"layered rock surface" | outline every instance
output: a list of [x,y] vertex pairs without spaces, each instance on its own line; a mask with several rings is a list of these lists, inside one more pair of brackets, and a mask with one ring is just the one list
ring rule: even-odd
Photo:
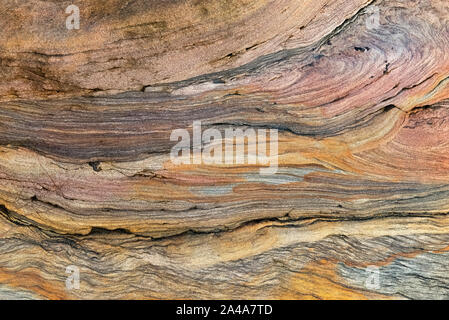
[[[65,9],[71,2],[10,0],[0,3],[0,263],[0,298],[116,298],[187,299],[191,298],[314,299],[364,299],[448,298],[449,202],[449,3],[443,0],[259,1],[80,1],[80,30],[67,30]],[[278,171],[272,176],[260,175],[260,165],[193,164],[173,165],[169,155],[175,143],[169,139],[174,129],[192,129],[193,121],[201,121],[203,128],[278,129]],[[80,289],[66,289],[66,267],[72,265],[80,269]],[[379,286],[367,286],[367,267],[378,267]],[[370,25],[372,8],[379,9],[379,26]]]

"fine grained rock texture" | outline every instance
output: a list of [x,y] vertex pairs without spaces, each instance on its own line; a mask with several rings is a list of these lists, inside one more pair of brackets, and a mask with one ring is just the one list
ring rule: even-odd
[[[72,1],[6,0],[0,2],[0,265],[0,298],[91,299],[416,299],[449,299],[449,3],[445,0],[266,0]],[[257,164],[173,164],[169,155],[175,143],[169,139],[174,129],[192,129],[193,121],[201,121],[202,128],[278,129],[278,171],[270,176],[261,175]],[[80,9],[80,29],[67,30],[65,8],[74,3]],[[67,287],[67,266],[76,266],[80,273],[80,288]],[[377,270],[377,282],[371,283],[372,270]]]

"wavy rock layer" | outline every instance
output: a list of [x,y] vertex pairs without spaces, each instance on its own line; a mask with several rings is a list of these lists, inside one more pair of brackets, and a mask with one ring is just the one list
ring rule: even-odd
[[[449,2],[442,0],[327,1],[219,1],[80,1],[81,29],[68,31],[65,26],[67,2],[10,0],[0,3],[0,211],[0,298],[117,298],[186,299],[190,298],[317,299],[408,299],[449,298],[449,120]],[[258,165],[174,165],[170,160],[172,130],[185,128],[191,131],[193,121],[201,121],[203,128],[279,129],[279,169],[275,175],[261,176]],[[80,271],[80,289],[66,288],[66,266],[77,266]],[[379,9],[380,26],[369,28],[370,11]],[[378,286],[366,285],[373,267],[378,267]]]

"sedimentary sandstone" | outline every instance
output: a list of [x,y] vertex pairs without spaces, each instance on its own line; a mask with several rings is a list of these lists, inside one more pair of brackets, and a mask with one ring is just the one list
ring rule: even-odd
[[[0,155],[0,298],[119,298],[250,298],[359,299],[448,298],[449,182],[449,55],[449,3],[443,0],[321,1],[80,1],[80,30],[66,30],[66,2],[16,0],[0,3]],[[192,129],[192,123],[200,120],[204,128],[278,129],[278,170],[273,176],[260,175],[260,165],[192,164],[174,165],[170,160],[173,129]],[[79,289],[66,289],[66,267],[78,266],[81,280]],[[379,267],[379,287],[366,286],[368,265]],[[379,25],[373,29],[368,22],[370,9],[379,9]]]

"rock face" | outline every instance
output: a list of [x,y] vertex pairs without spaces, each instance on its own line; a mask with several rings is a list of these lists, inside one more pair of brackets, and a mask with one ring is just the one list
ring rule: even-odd
[[[445,0],[315,0],[265,0],[74,1],[6,0],[0,3],[0,298],[97,299],[205,299],[405,299],[449,298],[449,3]],[[262,163],[238,162],[204,163],[201,152],[215,143],[229,142],[225,136],[192,151],[192,160],[200,154],[201,162],[175,163],[171,155],[176,142],[172,133],[183,130],[195,140],[195,123],[201,122],[202,129],[277,132],[276,140],[267,134],[267,143],[277,143],[277,153],[268,152],[269,159],[276,157],[277,171],[262,175]],[[79,29],[67,27],[76,12],[65,9],[74,4],[79,10]]]

